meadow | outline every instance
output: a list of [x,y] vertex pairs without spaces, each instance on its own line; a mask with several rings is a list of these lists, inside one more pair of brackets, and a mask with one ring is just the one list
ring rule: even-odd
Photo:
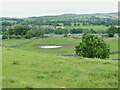
[[87,29],[91,30],[89,29],[98,30],[99,32],[99,30],[103,31],[102,30],[104,31],[108,29],[109,27],[101,25],[89,25],[91,26],[85,25],[87,26],[84,25],[82,26],[66,26],[63,28],[68,29],[75,29],[73,28],[77,29],[78,28]]
[[[115,58],[118,58],[117,54],[114,54],[110,55],[110,58],[104,59],[91,58],[75,57],[74,56],[68,57],[62,56],[65,54],[75,54],[75,45],[80,44],[78,43],[82,40],[80,39],[66,38],[44,38],[42,39],[37,39],[32,41],[31,43],[23,45],[18,47],[14,47],[10,48],[4,47],[2,49],[3,56],[2,63],[3,72],[2,73],[3,78],[3,82],[2,84],[3,88],[32,88],[64,88],[62,87],[69,88],[117,88],[118,86],[118,61],[116,60],[111,60]],[[116,38],[104,38],[104,41],[110,46],[111,50],[118,50],[118,39]],[[31,41],[28,39],[23,39],[21,40],[3,40],[3,45],[8,46]],[[39,45],[59,45],[63,46],[62,48],[54,49],[48,49],[38,48]]]

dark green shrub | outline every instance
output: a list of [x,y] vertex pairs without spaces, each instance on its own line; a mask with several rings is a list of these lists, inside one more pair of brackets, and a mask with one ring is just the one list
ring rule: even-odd
[[7,35],[3,35],[2,38],[3,39],[7,39],[8,38]]
[[109,37],[114,37],[114,34],[118,33],[118,31],[119,31],[117,27],[111,26],[107,31]]
[[77,28],[79,29],[74,29],[70,30],[70,33],[73,34],[79,34],[83,32],[83,29],[81,28]]
[[21,37],[22,36],[18,35],[14,38],[16,39],[20,39]]
[[31,39],[26,35],[23,37],[26,39]]
[[82,43],[81,41],[79,45],[75,47],[75,51],[77,55],[90,58],[100,58],[105,59],[103,58],[108,58],[110,53],[110,48],[109,47],[102,39],[95,35],[92,35],[84,34],[82,39]]
[[67,37],[67,34],[64,34],[64,37]]
[[33,30],[29,30],[26,35],[27,38],[31,38],[35,36],[35,31]]
[[16,35],[11,35],[10,37],[11,39],[15,39]]

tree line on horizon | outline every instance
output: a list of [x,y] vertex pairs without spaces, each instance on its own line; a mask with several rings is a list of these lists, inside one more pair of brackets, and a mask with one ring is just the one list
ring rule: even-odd
[[120,32],[119,28],[118,28],[114,26],[112,26],[105,31],[96,30],[92,29],[88,30],[90,29],[77,28],[76,30],[76,28],[72,29],[60,29],[62,28],[53,29],[38,27],[31,27],[20,25],[16,25],[12,27],[3,32],[3,34],[2,38],[5,39],[14,39],[25,38],[40,37],[44,37],[44,34],[52,34],[63,35],[67,35],[68,33],[73,34],[83,34],[81,33],[88,34],[108,34],[108,37],[112,37],[115,35],[113,34],[119,33],[120,33]]

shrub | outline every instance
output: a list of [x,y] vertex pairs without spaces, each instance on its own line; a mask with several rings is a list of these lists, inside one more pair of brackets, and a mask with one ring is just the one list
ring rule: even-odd
[[119,31],[117,27],[111,26],[107,31],[108,33],[109,38],[110,37],[114,37],[114,34],[117,33],[119,32],[117,31]]
[[7,39],[8,38],[7,35],[3,35],[2,38],[3,39]]
[[11,39],[15,39],[16,35],[11,35],[10,37]]
[[64,34],[64,37],[67,37],[67,34]]
[[18,35],[14,38],[16,39],[20,39],[21,37],[22,36]]
[[74,29],[70,30],[70,33],[73,34],[79,34],[83,32],[83,29],[81,28],[77,28],[79,29]]
[[100,58],[105,59],[103,58],[108,58],[110,53],[110,49],[108,45],[103,41],[104,40],[95,35],[84,34],[82,39],[82,43],[81,41],[79,45],[75,47],[75,51],[77,55],[90,58]]
[[57,29],[56,31],[55,29],[55,34],[59,34],[60,35],[64,34],[64,30],[62,29]]
[[28,38],[31,38],[35,36],[35,31],[31,30],[29,30],[26,35]]

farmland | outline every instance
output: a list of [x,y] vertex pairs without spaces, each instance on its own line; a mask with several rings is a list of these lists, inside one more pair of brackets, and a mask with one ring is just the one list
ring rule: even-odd
[[[75,54],[75,45],[80,44],[78,43],[82,40],[80,39],[66,38],[45,38],[41,39],[37,39],[32,41],[31,43],[20,46],[10,48],[4,47],[2,48],[3,58],[2,65],[3,63],[3,87],[6,88],[11,88],[9,87],[18,88],[18,87],[25,88],[63,88],[61,87],[70,88],[117,88],[118,86],[118,64],[117,60],[111,60],[118,58],[116,54],[112,54],[111,53],[110,58],[105,59],[101,59],[93,58],[95,59],[89,58],[78,57],[70,56],[72,57],[62,56],[65,54]],[[11,46],[17,44],[28,42],[31,40],[29,39],[20,39],[16,40],[12,39],[10,40],[3,40],[3,45],[7,46]],[[118,50],[118,38],[104,38],[105,42],[110,45],[111,50]],[[63,46],[62,48],[54,49],[48,49],[38,48],[39,45],[59,45]]]
[[[14,18],[4,17],[0,18],[0,23],[2,24],[2,28],[0,37],[3,43],[0,42],[0,49],[2,46],[2,87],[5,88],[63,88],[118,88],[118,54],[111,54],[109,58],[101,59],[101,55],[105,56],[109,56],[109,52],[108,50],[110,46],[110,52],[117,50],[118,52],[118,39],[119,35],[118,18],[118,12],[113,13],[104,13],[82,14],[64,14],[52,16],[40,16],[20,18]],[[76,55],[75,48],[76,45],[79,45],[82,40],[82,35],[92,34],[92,39],[87,38],[88,41],[84,40],[90,44],[83,44],[83,48],[86,52],[91,51],[87,54],[84,55],[100,56],[96,58],[89,58]],[[41,46],[60,46],[60,48],[41,48]],[[84,49],[84,46],[91,48],[92,49]],[[105,41],[105,43],[99,38],[100,37]],[[107,50],[106,48],[107,44],[109,46]],[[97,37],[93,35],[98,35],[99,37]],[[90,54],[94,53],[98,55]],[[96,48],[101,47],[98,49]]]
[[104,26],[100,25],[102,26],[96,25],[93,25],[89,26],[73,26],[69,27],[71,26],[67,27],[67,26],[64,28],[68,29],[81,28],[91,30],[89,29],[99,30],[103,30],[103,31],[108,29],[109,27]]

